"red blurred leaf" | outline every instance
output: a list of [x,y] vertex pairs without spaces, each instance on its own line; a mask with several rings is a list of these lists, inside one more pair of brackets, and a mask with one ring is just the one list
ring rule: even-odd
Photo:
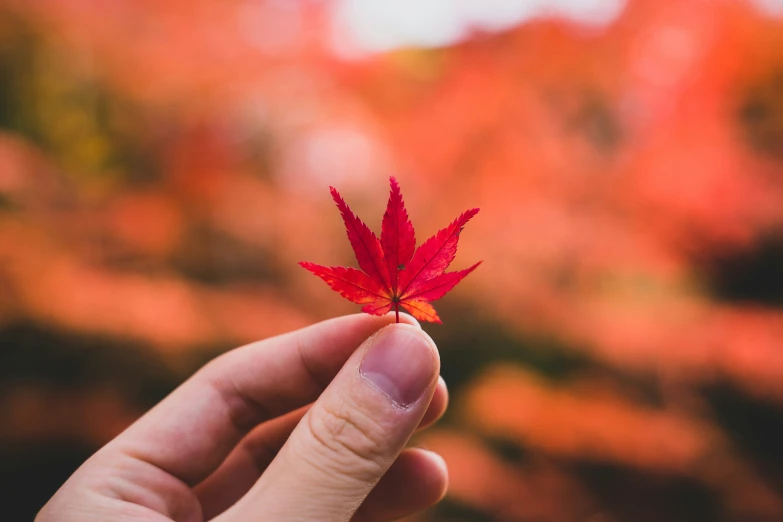
[[445,273],[456,254],[459,235],[464,226],[480,209],[472,209],[467,211],[416,249],[414,228],[409,219],[397,181],[392,176],[390,198],[383,218],[381,240],[350,210],[335,188],[329,188],[345,222],[348,237],[362,271],[344,267],[328,267],[302,261],[300,265],[322,279],[334,290],[350,301],[364,305],[362,311],[381,316],[394,308],[399,320],[399,307],[403,305],[416,319],[432,322],[442,322],[430,302],[442,297],[478,266],[480,262],[464,270]]

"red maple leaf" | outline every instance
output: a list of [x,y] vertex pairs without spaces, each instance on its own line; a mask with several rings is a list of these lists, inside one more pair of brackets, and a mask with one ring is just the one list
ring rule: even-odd
[[302,261],[300,265],[322,279],[334,290],[350,301],[364,305],[362,311],[376,315],[382,315],[394,308],[399,323],[399,306],[405,307],[418,320],[441,323],[440,319],[430,302],[441,298],[482,262],[478,262],[465,270],[447,273],[446,270],[455,257],[460,233],[467,222],[479,212],[478,208],[471,209],[463,213],[447,227],[441,230],[417,248],[413,226],[408,216],[397,181],[392,176],[390,197],[382,223],[382,231],[380,240],[351,210],[334,187],[330,187],[332,196],[340,211],[347,230],[347,234],[354,251],[361,270],[345,267],[328,267]]

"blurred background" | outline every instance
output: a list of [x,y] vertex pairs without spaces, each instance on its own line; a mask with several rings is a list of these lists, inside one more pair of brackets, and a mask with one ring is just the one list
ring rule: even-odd
[[0,0],[0,497],[9,521],[28,520],[80,463],[210,358],[240,344],[358,310],[296,264],[300,260],[356,266],[327,186],[336,185],[357,213],[378,231],[388,192],[388,175],[398,176],[419,238],[426,238],[470,206],[483,209],[463,234],[454,269],[484,259],[482,267],[436,305],[444,325],[425,325],[440,347],[453,402],[445,420],[415,441],[444,454],[451,471],[451,491],[443,504],[413,521],[620,522],[749,522],[783,520],[783,0],[396,0]]

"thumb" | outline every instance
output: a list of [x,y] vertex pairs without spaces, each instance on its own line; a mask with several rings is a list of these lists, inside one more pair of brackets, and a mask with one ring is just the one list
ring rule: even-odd
[[415,325],[394,324],[380,330],[366,341],[352,356],[296,428],[279,454],[247,495],[223,515],[219,520],[315,520],[348,521],[365,498],[401,452],[426,411],[435,389],[440,367],[437,349],[428,335]]

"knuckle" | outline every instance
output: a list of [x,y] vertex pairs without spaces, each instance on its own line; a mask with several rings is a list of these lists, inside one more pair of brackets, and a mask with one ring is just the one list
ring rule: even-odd
[[385,469],[388,450],[388,445],[384,436],[387,430],[372,418],[356,409],[350,407],[343,402],[336,407],[324,407],[315,415],[309,415],[308,425],[314,440],[327,451],[318,452],[323,464],[329,472],[352,477],[363,481],[377,479]]

